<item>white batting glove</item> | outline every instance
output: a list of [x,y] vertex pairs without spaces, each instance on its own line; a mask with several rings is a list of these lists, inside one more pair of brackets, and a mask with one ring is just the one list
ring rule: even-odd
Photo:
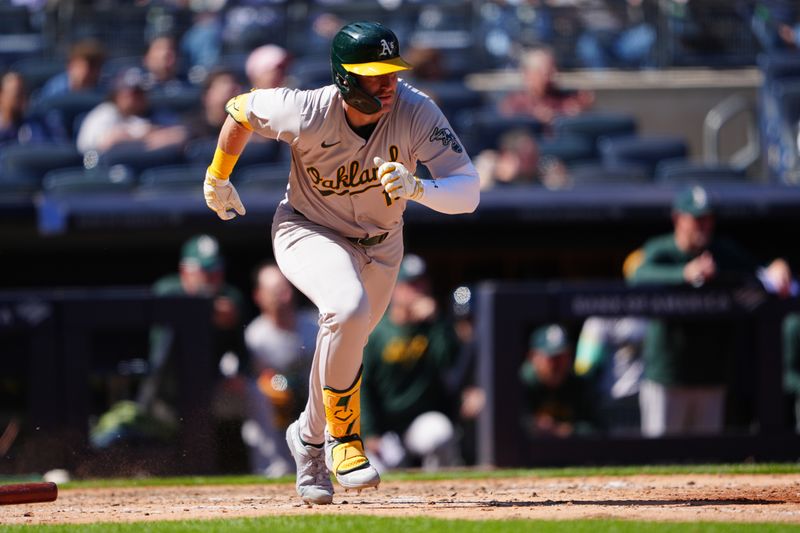
[[424,192],[422,182],[415,176],[403,165],[397,162],[386,162],[379,157],[374,157],[374,163],[378,166],[377,175],[387,194],[396,200],[400,197],[415,200],[419,199]]
[[222,220],[229,220],[235,217],[236,214],[245,215],[246,211],[233,184],[228,180],[218,179],[207,172],[204,183],[204,197],[209,208],[217,213]]

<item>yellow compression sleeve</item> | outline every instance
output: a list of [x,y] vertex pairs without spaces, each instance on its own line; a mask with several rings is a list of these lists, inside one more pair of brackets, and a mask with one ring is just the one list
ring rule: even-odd
[[208,168],[208,172],[217,179],[227,180],[229,177],[240,155],[235,155],[229,154],[217,147],[211,164]]
[[246,115],[246,100],[250,95],[249,93],[245,93],[232,98],[226,103],[225,110],[236,122],[250,131],[253,131],[253,127],[250,125]]

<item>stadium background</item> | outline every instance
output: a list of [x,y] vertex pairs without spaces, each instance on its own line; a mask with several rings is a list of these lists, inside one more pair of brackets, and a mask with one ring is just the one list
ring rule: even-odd
[[[564,86],[595,90],[597,112],[623,113],[636,119],[638,135],[683,139],[691,163],[713,162],[730,169],[730,157],[747,142],[746,127],[756,126],[758,155],[751,163],[709,183],[719,207],[719,226],[762,258],[781,256],[798,265],[797,239],[800,198],[796,188],[797,93],[790,81],[800,77],[800,64],[792,53],[766,54],[751,32],[753,2],[691,1],[693,21],[708,39],[698,43],[685,38],[674,8],[682,2],[645,2],[659,35],[648,67],[589,71],[576,63],[573,45],[580,29],[574,7],[549,7],[554,29],[547,42],[557,51]],[[107,287],[145,287],[176,268],[181,242],[199,232],[211,232],[220,239],[229,265],[228,278],[248,294],[252,267],[271,255],[267,229],[280,192],[255,188],[242,194],[249,215],[223,225],[204,208],[199,185],[180,189],[131,189],[123,194],[73,195],[45,188],[44,174],[22,180],[0,153],[0,247],[4,293],[12,303],[31,294],[53,294],[52,289],[86,289],[87,295]],[[668,231],[672,192],[691,175],[672,181],[651,174],[645,181],[574,184],[566,189],[550,190],[535,186],[484,191],[478,213],[452,219],[412,207],[406,218],[406,247],[428,259],[438,296],[446,303],[453,287],[490,279],[539,282],[618,281],[623,258],[652,234]],[[497,134],[498,126],[478,113],[505,91],[521,86],[514,55],[522,46],[537,42],[536,3],[442,1],[433,3],[409,2],[225,2],[224,12],[239,22],[237,37],[227,44],[222,61],[239,68],[248,50],[267,41],[282,44],[295,55],[293,74],[304,84],[327,83],[327,44],[307,37],[311,21],[326,13],[345,19],[378,19],[395,28],[402,42],[422,42],[443,51],[455,75],[430,89],[439,94],[456,131],[468,142]],[[179,35],[191,25],[193,12],[169,2],[74,2],[18,8],[10,2],[0,3],[0,68],[21,70],[33,87],[61,68],[69,43],[82,34],[103,39],[110,59],[140,56],[148,35],[169,29]],[[713,152],[703,134],[709,111],[732,96],[743,102],[741,112],[720,131],[718,152]],[[10,376],[26,382],[37,370],[20,360],[31,340],[15,331],[7,335],[2,357]],[[31,407],[27,389],[10,389],[6,418]],[[13,472],[20,466],[11,460],[3,468]],[[602,155],[594,152],[591,163],[603,164]]]

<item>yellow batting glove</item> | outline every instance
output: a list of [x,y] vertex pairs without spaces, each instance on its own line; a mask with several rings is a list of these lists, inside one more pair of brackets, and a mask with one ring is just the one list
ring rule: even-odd
[[211,210],[215,211],[222,220],[229,220],[238,215],[245,215],[246,211],[233,184],[227,179],[220,179],[215,177],[207,171],[204,183],[204,195],[207,205]]
[[421,198],[424,192],[422,181],[411,173],[405,166],[398,162],[387,162],[379,157],[374,157],[374,165],[378,166],[377,175],[387,194],[396,200],[400,197],[415,200]]

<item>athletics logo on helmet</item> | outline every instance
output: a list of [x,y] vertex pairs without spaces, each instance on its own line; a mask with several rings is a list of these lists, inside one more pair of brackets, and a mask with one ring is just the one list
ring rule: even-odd
[[331,52],[331,61],[333,80],[347,103],[367,114],[373,114],[380,110],[381,104],[378,99],[370,95],[359,86],[354,74],[365,76],[377,76],[410,69],[412,67],[400,57],[398,39],[392,31],[378,22],[354,22],[345,26],[334,36]]

